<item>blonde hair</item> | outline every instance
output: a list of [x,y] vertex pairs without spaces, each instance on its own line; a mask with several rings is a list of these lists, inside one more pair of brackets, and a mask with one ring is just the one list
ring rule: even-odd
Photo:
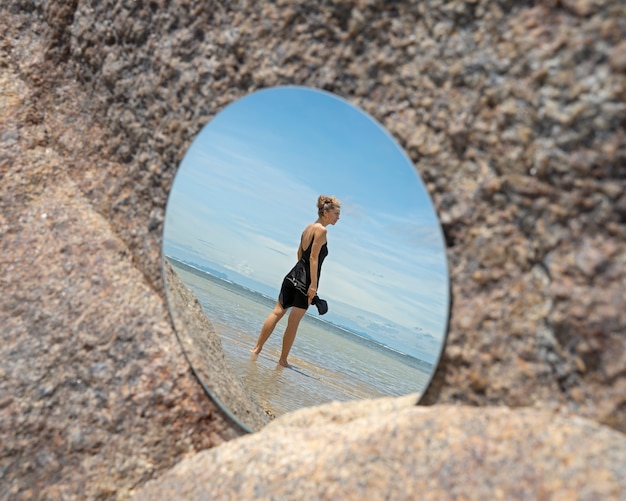
[[340,208],[340,203],[338,199],[334,196],[330,196],[320,195],[317,202],[318,214],[321,217],[324,213],[326,211],[338,208]]

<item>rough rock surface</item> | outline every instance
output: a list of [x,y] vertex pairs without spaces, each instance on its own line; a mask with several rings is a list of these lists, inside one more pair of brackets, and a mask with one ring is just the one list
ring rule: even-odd
[[[156,292],[136,264],[129,249],[76,184],[70,166],[74,158],[48,139],[48,131],[93,141],[99,130],[79,114],[66,116],[76,89],[70,84],[64,88],[34,87],[28,56],[18,61],[4,52],[0,61],[0,316],[0,499],[91,499],[124,498],[132,488],[191,453],[219,444],[241,434],[204,393],[185,362],[170,321],[164,298]],[[64,95],[62,102],[51,104],[45,96]],[[34,44],[32,58],[41,56]]]
[[[1,248],[2,289],[3,297],[0,319],[2,325],[0,407],[0,495],[26,499],[65,497],[81,493],[89,497],[107,497],[130,490],[138,481],[149,479],[156,469],[173,464],[180,455],[210,447],[239,434],[204,396],[184,362],[162,299],[152,290],[129,256],[128,250],[60,168],[60,160],[52,151],[30,151],[28,156],[9,167],[0,189],[3,216]],[[27,173],[35,165],[61,173],[40,184]]]
[[[626,432],[626,133],[626,6],[619,0],[524,1],[486,0],[414,2],[281,0],[276,2],[164,0],[5,0],[0,7],[0,255],[2,355],[0,374],[0,498],[118,497],[193,452],[237,434],[204,396],[187,366],[167,319],[160,270],[160,235],[167,194],[179,160],[199,129],[228,103],[254,89],[281,84],[298,84],[329,90],[364,108],[392,132],[419,169],[444,224],[454,298],[448,346],[425,402],[562,408]],[[517,423],[528,411],[506,414]],[[556,435],[564,420],[545,428]]]
[[258,433],[241,438],[186,459],[160,478],[139,489],[134,500],[168,499],[293,499],[304,500],[421,499],[430,500],[541,499],[620,500],[626,495],[626,436],[608,428],[580,418],[566,418],[549,412],[529,409],[515,411],[500,407],[481,409],[464,406],[416,407],[413,398],[360,402],[350,405],[321,406],[313,412],[307,410],[280,417]]

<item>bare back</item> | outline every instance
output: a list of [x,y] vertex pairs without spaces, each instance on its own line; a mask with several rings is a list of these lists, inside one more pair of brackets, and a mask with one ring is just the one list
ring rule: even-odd
[[315,222],[308,225],[302,233],[301,244],[298,250],[298,259],[302,258],[302,252],[310,246],[313,240],[313,247],[311,250],[311,256],[317,258],[318,255],[322,246],[327,243],[327,230],[320,222]]

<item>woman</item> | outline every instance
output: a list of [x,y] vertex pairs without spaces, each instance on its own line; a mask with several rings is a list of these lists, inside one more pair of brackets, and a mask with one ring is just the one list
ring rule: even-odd
[[[295,339],[298,326],[307,309],[317,294],[317,289],[323,261],[328,254],[327,245],[327,226],[336,224],[340,216],[340,203],[335,197],[320,195],[317,202],[318,218],[315,222],[308,225],[302,233],[300,245],[298,249],[298,262],[284,278],[278,300],[274,308],[265,321],[262,328],[256,345],[252,351],[256,356],[260,353],[264,345],[276,326],[288,309],[292,308],[283,338],[282,352],[278,364],[284,367],[290,367],[287,361],[287,357]],[[302,290],[297,286],[301,284]]]

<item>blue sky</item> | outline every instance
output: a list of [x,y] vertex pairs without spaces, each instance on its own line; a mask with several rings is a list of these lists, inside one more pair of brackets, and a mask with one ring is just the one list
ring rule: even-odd
[[[342,201],[341,220],[328,231],[329,256],[324,263],[318,294],[328,300],[337,317],[358,318],[360,325],[387,320],[406,329],[405,338],[418,328],[440,342],[444,339],[448,309],[448,275],[442,233],[430,199],[411,161],[389,134],[367,114],[332,94],[299,87],[280,87],[255,92],[228,106],[204,127],[185,155],[175,179],[167,206],[164,234],[165,253],[171,255],[184,248],[187,257],[193,255],[248,277],[278,292],[283,277],[294,264],[302,230],[317,218],[316,201],[320,194],[334,195]],[[412,339],[393,340],[390,345],[408,353]],[[372,314],[369,320],[363,317],[364,312]]]

